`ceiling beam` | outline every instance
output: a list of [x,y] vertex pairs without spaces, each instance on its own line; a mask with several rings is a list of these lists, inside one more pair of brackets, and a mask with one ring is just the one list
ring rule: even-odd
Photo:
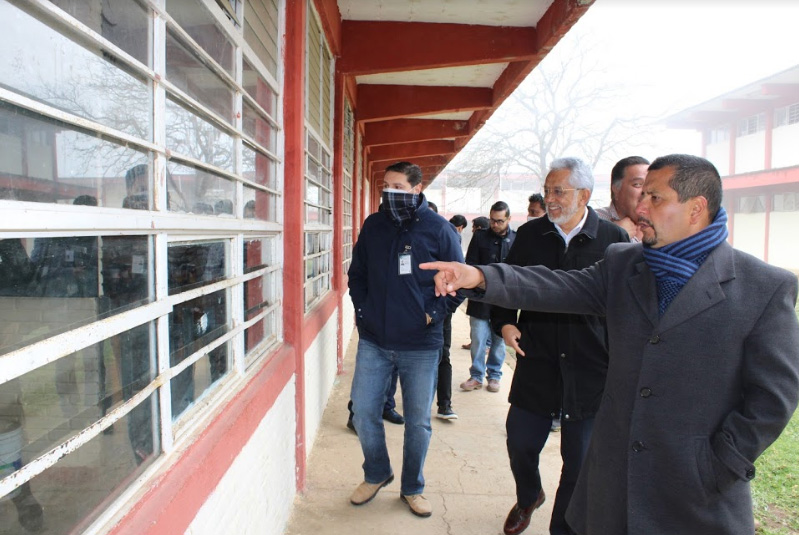
[[738,111],[746,113],[756,113],[763,112],[773,104],[771,100],[755,100],[739,98],[728,98],[721,101],[722,109]]
[[432,140],[427,141],[389,145],[385,145],[377,147],[373,147],[370,152],[370,159],[373,161],[390,160],[410,160],[417,157],[445,154],[450,154],[456,152],[454,140]]
[[358,98],[357,120],[367,122],[436,114],[478,110],[492,108],[492,90],[488,88],[456,87],[446,86],[419,86],[360,84],[358,88]]
[[469,136],[467,121],[424,119],[396,119],[384,121],[366,122],[363,143],[365,147],[372,146],[440,139],[452,139]]
[[538,53],[536,28],[530,27],[506,27],[441,23],[344,20],[342,24],[342,55],[337,66],[343,73],[357,75],[505,62],[535,57]]

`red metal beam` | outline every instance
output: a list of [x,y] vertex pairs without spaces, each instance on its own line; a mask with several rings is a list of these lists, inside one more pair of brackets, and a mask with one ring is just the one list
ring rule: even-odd
[[375,161],[404,159],[409,161],[419,157],[445,154],[451,154],[456,152],[454,142],[449,140],[435,140],[428,141],[390,145],[386,145],[373,148],[370,153],[370,160]]
[[364,147],[439,139],[451,139],[469,136],[467,121],[440,120],[430,119],[394,119],[395,120],[369,122],[365,124]]
[[535,57],[539,52],[537,30],[532,27],[504,27],[442,23],[357,21],[345,19],[342,24],[343,40],[339,69],[348,74],[367,74],[504,62]]
[[768,110],[773,106],[773,102],[769,100],[761,100],[739,99],[728,98],[721,101],[722,109],[741,112],[749,114],[759,113]]
[[339,56],[341,52],[342,38],[342,19],[337,4],[337,0],[314,0],[314,5],[320,17],[321,25],[326,36],[328,44],[334,56]]
[[[445,165],[454,157],[454,153],[452,154],[444,154],[412,158],[407,158],[404,161],[408,161],[421,167],[432,166]],[[374,173],[382,173],[387,166],[396,161],[403,161],[402,159],[383,160],[377,161],[370,159],[370,163],[373,164]]]
[[492,90],[488,88],[385,85],[363,84],[358,86],[358,103],[357,120],[366,122],[424,115],[478,110],[492,107]]

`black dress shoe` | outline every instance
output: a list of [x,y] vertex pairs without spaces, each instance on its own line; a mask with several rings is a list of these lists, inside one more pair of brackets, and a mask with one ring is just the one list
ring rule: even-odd
[[404,424],[405,421],[402,415],[398,413],[395,409],[384,410],[383,415],[382,414],[383,419],[395,424],[399,425]]
[[347,428],[351,430],[357,435],[357,431],[355,428],[352,417],[350,417],[349,419],[348,417],[347,425],[346,423]]
[[531,519],[532,513],[544,503],[546,497],[542,488],[535,502],[530,507],[520,508],[516,503],[509,513],[503,528],[505,535],[517,535],[524,531],[529,525]]

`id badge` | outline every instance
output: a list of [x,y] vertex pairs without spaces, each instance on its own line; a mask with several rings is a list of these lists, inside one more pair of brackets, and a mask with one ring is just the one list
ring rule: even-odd
[[412,274],[411,257],[411,252],[405,252],[398,255],[398,265],[399,275],[408,275]]

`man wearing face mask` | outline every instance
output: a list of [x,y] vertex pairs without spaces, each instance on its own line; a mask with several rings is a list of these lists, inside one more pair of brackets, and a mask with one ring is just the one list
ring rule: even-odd
[[400,161],[386,168],[381,207],[366,219],[353,250],[352,264],[348,272],[350,293],[355,309],[359,340],[351,394],[355,424],[364,456],[364,480],[352,494],[350,500],[353,505],[362,505],[372,500],[380,489],[392,482],[394,477],[388,454],[382,417],[385,394],[394,368],[399,374],[405,418],[403,457],[400,497],[415,515],[425,517],[431,516],[431,506],[422,494],[424,489],[423,467],[431,435],[431,408],[443,338],[442,329],[447,314],[456,308],[463,298],[438,299],[435,294],[433,273],[420,270],[418,264],[434,260],[464,261],[458,235],[449,222],[429,209],[428,203],[421,191],[422,172],[418,165]]

